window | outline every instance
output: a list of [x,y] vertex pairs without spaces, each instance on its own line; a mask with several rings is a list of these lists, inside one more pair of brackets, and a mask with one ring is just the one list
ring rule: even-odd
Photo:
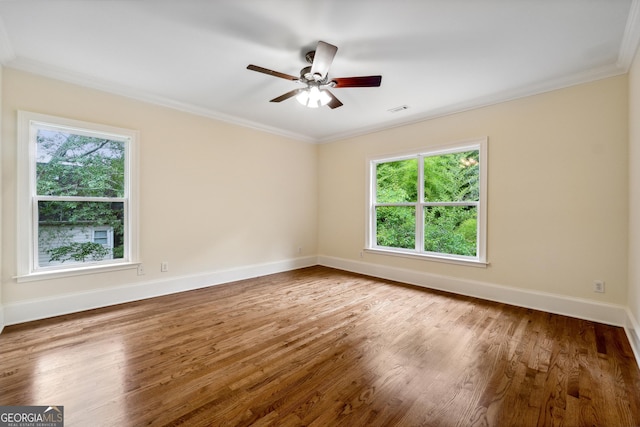
[[368,210],[368,231],[366,249],[391,254],[423,257],[452,262],[486,264],[486,139],[450,145],[399,156],[374,159],[370,161],[369,181],[370,187]]
[[94,230],[93,235],[93,242],[104,246],[108,245],[108,231],[106,230]]
[[19,279],[50,274],[81,272],[87,268],[108,268],[129,266],[137,260],[137,217],[135,160],[136,132],[129,130],[19,111],[19,249]]

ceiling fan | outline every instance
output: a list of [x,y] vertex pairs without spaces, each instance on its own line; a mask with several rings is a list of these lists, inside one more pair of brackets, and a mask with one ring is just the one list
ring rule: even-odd
[[263,73],[303,84],[305,87],[295,89],[273,99],[269,102],[280,102],[295,96],[300,103],[311,108],[327,105],[332,109],[342,106],[342,102],[331,93],[327,88],[366,87],[380,87],[382,76],[378,75],[370,76],[329,78],[328,72],[338,48],[326,42],[319,41],[315,51],[308,52],[305,56],[306,61],[311,64],[300,71],[299,77],[275,71],[254,65],[248,65],[247,69]]

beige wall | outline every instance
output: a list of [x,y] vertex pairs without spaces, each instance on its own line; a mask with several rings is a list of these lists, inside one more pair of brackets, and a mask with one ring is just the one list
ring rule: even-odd
[[[319,151],[319,254],[327,256],[537,291],[626,305],[627,293],[627,270],[628,166],[627,155],[628,129],[627,76],[620,76],[417,123],[372,134],[321,145]],[[488,180],[488,269],[366,253],[359,259],[365,240],[365,186],[367,157],[447,143],[488,136],[489,175]],[[591,284],[596,278],[606,281],[606,294],[594,294]]]
[[[636,54],[635,60],[629,73],[629,181],[630,185],[629,192],[629,224],[630,228],[629,235],[629,285],[628,306],[636,321],[640,321],[640,55]],[[640,335],[640,331],[635,331]]]
[[[4,304],[145,282],[214,272],[291,259],[316,253],[317,191],[317,146],[201,117],[5,68],[3,77],[2,108],[2,168],[4,175],[2,186],[2,292]],[[139,277],[133,270],[16,284],[15,232],[16,216],[16,110],[24,110],[139,130],[140,134],[140,253],[147,275]],[[160,273],[161,261],[169,261],[169,273]]]
[[[640,210],[639,176],[628,180],[628,149],[629,131],[637,160],[640,147],[637,125],[628,126],[628,115],[638,115],[638,60],[631,73],[631,98],[625,75],[327,144],[313,145],[9,69],[3,70],[2,105],[2,303],[6,304],[182,277],[319,254],[325,256],[519,288],[630,306],[638,319],[640,274],[628,260],[637,259],[640,245],[638,230],[628,242],[629,197],[632,193],[631,213],[637,217]],[[140,277],[132,270],[19,284],[15,282],[16,110],[25,110],[140,130],[141,255],[147,274]],[[364,245],[366,157],[486,136],[489,140],[488,268],[480,268],[369,254],[359,257]],[[594,295],[591,282],[596,279],[606,280],[607,293]],[[170,273],[159,273],[160,261],[169,261]]]

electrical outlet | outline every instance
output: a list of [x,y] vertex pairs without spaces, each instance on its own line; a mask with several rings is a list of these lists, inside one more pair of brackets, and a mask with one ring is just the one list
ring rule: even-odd
[[601,280],[595,280],[593,284],[593,291],[599,293],[604,293],[605,291],[605,282]]
[[143,264],[139,264],[137,268],[137,275],[141,276],[145,274]]
[[163,261],[161,264],[161,272],[168,272],[168,263],[167,261]]

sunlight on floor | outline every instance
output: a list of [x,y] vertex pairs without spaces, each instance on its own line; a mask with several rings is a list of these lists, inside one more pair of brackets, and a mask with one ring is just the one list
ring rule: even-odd
[[[34,376],[34,405],[59,405],[65,407],[65,419],[71,423],[77,414],[82,413],[82,419],[87,419],[88,412],[96,421],[96,425],[103,425],[107,419],[119,420],[123,418],[126,412],[126,399],[125,379],[126,357],[125,348],[122,341],[85,342],[80,345],[64,349],[54,349],[39,355]],[[85,396],[79,400],[78,396]],[[100,367],[99,371],[94,367]]]

